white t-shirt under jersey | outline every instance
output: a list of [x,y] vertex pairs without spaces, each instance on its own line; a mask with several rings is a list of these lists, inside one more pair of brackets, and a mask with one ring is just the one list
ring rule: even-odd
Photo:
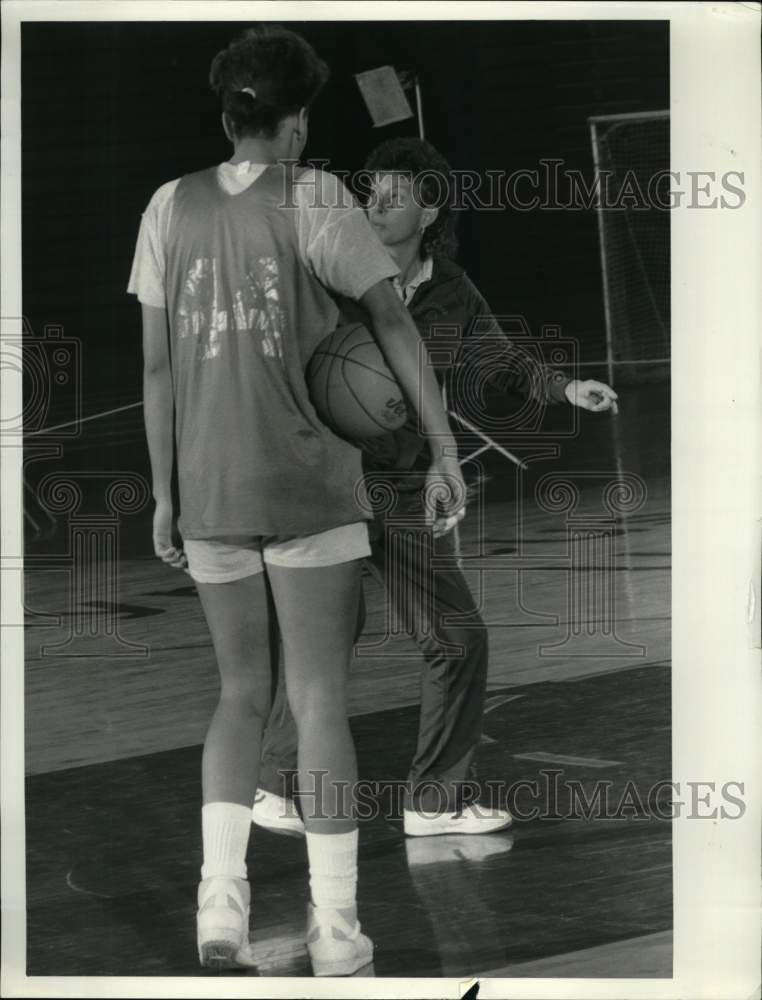
[[[327,172],[309,169],[300,175],[294,186],[294,203],[297,209],[298,246],[303,263],[325,287],[333,291],[357,300],[374,284],[386,277],[393,278],[400,272],[350,193],[337,177]],[[143,214],[127,292],[136,295],[141,303],[159,308],[166,308],[165,283],[167,238],[172,211],[173,197],[180,178],[163,185],[156,191]],[[228,194],[237,195],[253,184],[266,168],[266,164],[254,164],[246,161],[236,165],[226,162],[217,167],[218,182]]]

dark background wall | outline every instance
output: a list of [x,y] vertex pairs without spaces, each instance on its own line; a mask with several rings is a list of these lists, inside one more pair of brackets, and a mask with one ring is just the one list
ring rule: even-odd
[[[230,23],[26,23],[22,33],[23,261],[24,311],[36,334],[47,324],[58,324],[82,342],[84,414],[141,398],[140,308],[125,292],[141,212],[155,189],[167,180],[226,158],[230,152],[206,78],[211,57],[247,24]],[[326,158],[334,170],[357,170],[374,144],[390,135],[415,134],[415,120],[374,130],[351,74],[385,64],[418,71],[422,83],[426,134],[458,170],[536,169],[540,157],[559,158],[593,178],[587,116],[669,107],[669,43],[667,22],[406,22],[300,22],[290,25],[307,37],[333,69],[333,78],[313,110],[306,158]],[[461,261],[497,312],[524,314],[534,328],[551,321],[582,341],[584,358],[602,357],[603,321],[596,221],[594,211],[471,212],[461,217]]]

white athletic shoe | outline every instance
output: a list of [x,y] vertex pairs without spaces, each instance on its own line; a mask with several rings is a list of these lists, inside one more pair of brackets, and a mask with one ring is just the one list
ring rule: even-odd
[[258,788],[252,812],[252,822],[257,825],[272,832],[298,838],[305,837],[305,828],[294,801]]
[[335,976],[372,975],[373,943],[367,936],[361,933],[361,926],[356,916],[356,909],[342,910],[322,907],[317,908],[308,903],[307,945],[314,976]]
[[197,937],[199,959],[202,966],[220,970],[255,966],[249,943],[250,887],[248,881],[236,878],[219,876],[203,880],[198,888]]
[[491,833],[503,830],[512,824],[511,814],[507,810],[491,809],[472,804],[454,813],[440,813],[428,812],[412,809],[405,809],[403,815],[404,833],[408,836],[429,836],[451,834],[467,834],[474,835]]

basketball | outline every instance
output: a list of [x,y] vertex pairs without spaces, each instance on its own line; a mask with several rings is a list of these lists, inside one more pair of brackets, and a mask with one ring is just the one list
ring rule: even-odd
[[362,323],[352,323],[339,327],[320,343],[310,360],[307,371],[307,382],[313,404],[321,420],[339,436],[354,441],[382,436],[401,428],[407,420],[408,412],[403,395],[370,331]]

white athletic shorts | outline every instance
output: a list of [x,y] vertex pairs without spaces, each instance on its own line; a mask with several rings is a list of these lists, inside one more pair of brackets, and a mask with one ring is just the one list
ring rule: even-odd
[[240,537],[200,540],[184,540],[183,547],[187,560],[189,573],[194,580],[201,583],[224,583],[236,581],[262,572],[266,563],[288,568],[325,567],[367,557],[370,553],[367,522],[361,521],[307,536],[297,537],[273,536]]

